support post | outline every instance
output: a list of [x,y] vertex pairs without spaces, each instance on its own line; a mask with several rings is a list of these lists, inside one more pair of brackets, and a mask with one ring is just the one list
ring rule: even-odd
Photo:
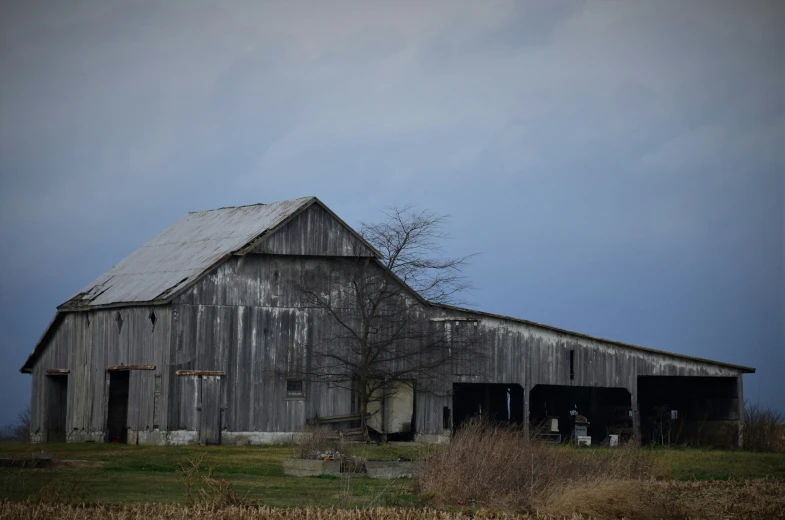
[[641,421],[639,405],[638,383],[636,377],[629,390],[631,395],[631,404],[633,428],[633,437],[636,444],[640,446],[642,444],[641,427]]
[[523,418],[524,434],[526,438],[529,438],[530,432],[530,395],[531,389],[527,386],[523,384]]
[[737,375],[737,395],[738,417],[738,436],[737,440],[739,449],[743,449],[744,444],[743,442],[745,419],[745,406],[743,392],[743,383],[742,374]]

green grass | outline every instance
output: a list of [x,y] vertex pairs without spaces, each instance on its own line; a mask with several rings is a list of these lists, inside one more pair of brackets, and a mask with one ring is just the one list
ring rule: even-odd
[[[70,496],[77,501],[82,497],[94,502],[107,504],[142,503],[184,503],[186,496],[183,481],[178,471],[178,464],[203,454],[205,468],[213,466],[213,476],[230,481],[239,493],[262,504],[281,507],[362,507],[370,505],[415,505],[412,480],[384,481],[317,477],[303,478],[284,476],[281,461],[292,456],[293,450],[290,446],[149,447],[108,444],[57,444],[36,446],[20,443],[0,444],[0,458],[26,456],[42,449],[53,454],[55,461],[76,460],[102,462],[100,467],[68,467],[60,465],[51,470],[25,470],[0,467],[0,497],[16,500],[45,498],[50,495]],[[785,454],[773,454],[697,449],[647,449],[647,455],[655,460],[658,476],[662,478],[712,480],[770,477],[785,478]],[[400,458],[419,459],[437,447],[370,446],[353,445],[353,453],[370,459],[393,460]],[[591,450],[599,455],[602,450]]]
[[[52,492],[67,495],[84,496],[95,502],[106,504],[140,503],[184,503],[186,498],[183,480],[177,464],[204,454],[203,469],[213,468],[213,476],[228,480],[241,495],[266,505],[284,507],[326,507],[333,506],[360,507],[370,505],[412,505],[415,501],[411,479],[402,479],[394,483],[365,479],[315,478],[288,477],[283,474],[282,460],[292,456],[292,446],[147,447],[106,444],[53,444],[42,446],[9,443],[0,445],[0,457],[26,456],[43,448],[57,460],[77,460],[101,462],[103,466],[91,468],[77,468],[58,466],[52,470],[24,470],[0,467],[0,497],[18,500],[41,498]],[[389,460],[408,455],[413,456],[419,451],[391,446],[374,447],[358,446],[354,453],[371,458]]]
[[690,448],[648,449],[644,447],[655,461],[659,476],[666,478],[673,478],[679,480],[722,480],[769,477],[780,478],[785,478],[785,453],[763,453]]

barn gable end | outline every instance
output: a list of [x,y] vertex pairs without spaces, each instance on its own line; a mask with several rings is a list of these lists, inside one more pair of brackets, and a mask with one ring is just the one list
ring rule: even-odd
[[354,231],[324,206],[320,203],[314,203],[294,217],[278,229],[262,239],[251,247],[249,252],[263,254],[310,256],[346,256],[375,257],[379,254],[373,249]]

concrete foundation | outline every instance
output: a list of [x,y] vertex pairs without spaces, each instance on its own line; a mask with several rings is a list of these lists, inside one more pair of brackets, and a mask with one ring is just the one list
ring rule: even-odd
[[415,463],[407,461],[366,461],[365,465],[368,477],[374,479],[382,479],[411,478],[415,475]]
[[446,431],[443,435],[429,434],[416,434],[414,437],[415,442],[425,444],[449,444],[451,437],[449,431]]
[[332,461],[301,459],[285,459],[283,463],[284,474],[292,476],[303,477],[326,475],[340,475],[340,461]]

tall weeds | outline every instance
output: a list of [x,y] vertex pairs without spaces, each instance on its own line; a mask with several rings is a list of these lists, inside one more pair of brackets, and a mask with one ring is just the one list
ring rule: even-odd
[[189,506],[198,506],[206,508],[220,508],[230,506],[249,506],[255,504],[250,500],[236,492],[232,484],[227,480],[213,476],[214,467],[204,467],[204,453],[189,459],[179,464],[181,476],[185,487],[186,501]]
[[349,456],[349,449],[347,444],[342,440],[335,436],[335,432],[328,428],[321,426],[308,426],[298,434],[293,445],[293,457],[303,459],[312,459],[317,458],[321,454],[329,453],[335,455],[339,455],[335,458],[345,457]]
[[745,418],[743,432],[743,438],[744,448],[751,451],[780,452],[785,451],[785,414],[761,405],[747,403],[745,407]]
[[[600,484],[607,486],[609,482],[632,481],[648,478],[651,474],[650,460],[634,447],[621,447],[612,450],[580,449],[552,445],[527,437],[522,430],[496,426],[475,420],[464,426],[455,436],[450,443],[427,460],[420,483],[421,493],[445,504],[470,504],[516,511],[530,511],[543,508],[559,499],[561,509],[570,509],[563,503],[565,496],[579,488],[599,488]],[[580,493],[583,501],[585,493]]]

